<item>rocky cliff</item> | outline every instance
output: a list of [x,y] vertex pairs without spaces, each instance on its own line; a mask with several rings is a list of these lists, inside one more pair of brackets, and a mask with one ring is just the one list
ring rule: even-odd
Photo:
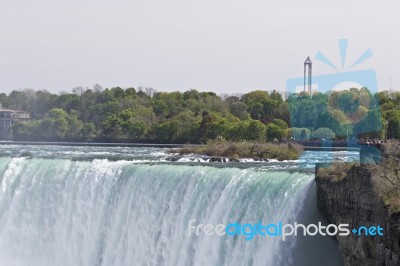
[[330,165],[317,165],[316,172],[317,195],[318,207],[329,222],[335,224],[345,223],[350,225],[350,229],[357,228],[361,226],[380,226],[384,228],[384,236],[360,236],[352,233],[348,236],[336,236],[345,265],[400,265],[400,147],[398,142],[391,142],[372,149],[368,147],[363,147],[360,153],[361,157],[361,164],[351,164],[341,163]]

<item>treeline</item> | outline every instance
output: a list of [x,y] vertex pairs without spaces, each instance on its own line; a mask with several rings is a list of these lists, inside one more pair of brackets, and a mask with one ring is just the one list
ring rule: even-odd
[[366,88],[357,89],[351,87],[350,89],[341,91],[333,91],[325,93],[316,93],[311,96],[303,93],[289,95],[288,100],[291,117],[290,119],[292,128],[303,127],[301,131],[293,132],[292,136],[302,139],[316,138],[335,139],[344,139],[348,138],[361,139],[381,139],[400,138],[400,92],[392,92],[384,91],[373,94]]
[[[91,88],[76,87],[71,93],[54,94],[44,90],[38,91],[31,90],[13,91],[8,95],[0,93],[0,100],[6,108],[28,111],[32,115],[30,121],[16,123],[12,128],[14,140],[128,142],[181,143],[203,143],[215,139],[224,139],[234,141],[278,141],[290,138],[296,140],[319,138],[373,137],[400,137],[400,93],[381,92],[372,96],[367,89],[353,89],[339,93],[314,94],[312,97],[304,93],[288,95],[286,100],[278,92],[254,91],[238,96],[219,96],[212,92],[199,92],[195,90],[189,90],[185,92],[157,92],[151,89],[120,88],[102,89],[98,84]],[[369,98],[369,103],[365,102],[365,93]]]
[[[16,123],[13,128],[14,140],[78,141],[123,142],[187,143],[203,143],[211,139],[222,138],[235,141],[245,140],[258,141],[265,141],[267,136],[271,139],[283,139],[287,128],[288,114],[287,104],[277,92],[254,91],[240,97],[236,96],[219,97],[214,92],[199,92],[195,90],[189,90],[185,92],[157,92],[151,89],[119,88],[103,89],[97,85],[90,89],[76,88],[70,93],[53,94],[47,91],[37,91],[31,90],[13,91],[8,95],[0,93],[0,100],[6,108],[29,111],[32,119],[28,121]],[[283,129],[275,130],[272,122],[277,124]]]

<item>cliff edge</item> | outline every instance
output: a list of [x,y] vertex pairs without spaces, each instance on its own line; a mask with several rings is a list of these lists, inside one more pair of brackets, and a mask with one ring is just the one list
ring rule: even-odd
[[336,163],[329,166],[320,164],[316,168],[316,176],[318,208],[330,223],[337,224],[344,223],[350,225],[350,230],[362,226],[380,226],[384,228],[384,236],[360,236],[352,233],[348,236],[336,236],[345,265],[357,266],[374,265],[400,265],[400,144],[393,141],[374,147],[362,147],[360,154],[360,164],[342,163]]

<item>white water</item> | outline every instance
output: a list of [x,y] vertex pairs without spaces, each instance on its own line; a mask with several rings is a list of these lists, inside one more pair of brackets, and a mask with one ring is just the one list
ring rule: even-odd
[[257,237],[247,242],[244,237],[193,235],[189,236],[188,229],[189,220],[195,219],[199,223],[227,224],[233,222],[247,223],[292,222],[301,216],[300,211],[314,177],[312,173],[263,170],[262,168],[250,168],[218,167],[203,165],[188,165],[165,163],[139,163],[125,160],[111,161],[104,159],[96,159],[89,161],[73,161],[66,159],[0,157],[0,265],[7,265],[290,265],[298,265],[292,255],[304,252],[295,242],[293,238],[283,243],[278,237]]

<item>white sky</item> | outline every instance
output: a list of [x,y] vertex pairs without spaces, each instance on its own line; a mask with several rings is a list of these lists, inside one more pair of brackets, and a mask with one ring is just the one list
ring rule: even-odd
[[400,5],[399,1],[341,0],[331,1],[305,0],[301,1],[291,0],[203,0],[199,1],[183,0],[133,0],[129,1],[115,0],[58,0],[0,0],[0,91],[5,92],[22,88],[47,89],[53,92],[71,89],[76,86],[91,86],[97,82],[104,87],[148,86],[163,91],[195,89],[231,93],[242,93],[256,89],[275,89],[284,90],[286,79],[303,76],[303,63],[308,54],[313,62],[313,74],[335,73],[337,72],[314,59],[316,52],[321,51],[336,64],[340,66],[340,60],[337,39],[344,38],[349,39],[347,57],[349,65],[369,47],[375,55],[352,70],[376,68],[379,88],[388,90],[390,76],[394,90],[400,88],[400,56],[397,48],[400,47]]

